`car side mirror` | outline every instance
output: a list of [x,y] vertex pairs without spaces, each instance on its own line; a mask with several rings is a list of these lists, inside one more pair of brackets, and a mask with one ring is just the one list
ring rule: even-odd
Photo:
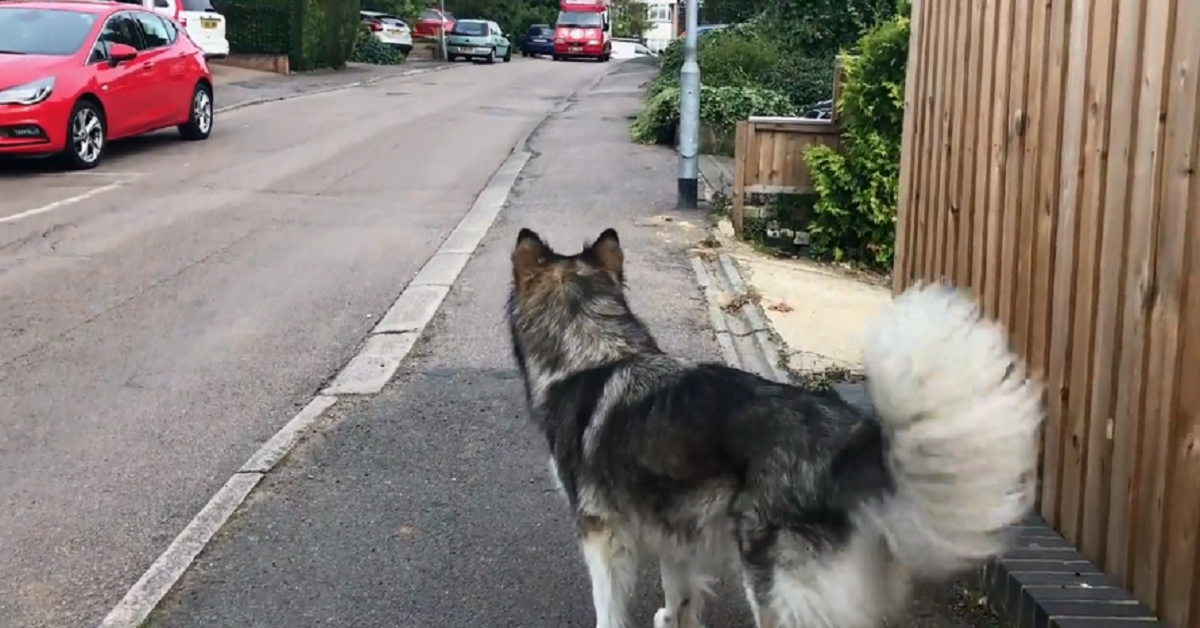
[[108,55],[110,62],[114,65],[135,59],[138,55],[138,51],[133,47],[126,44],[118,43],[112,43],[108,49]]

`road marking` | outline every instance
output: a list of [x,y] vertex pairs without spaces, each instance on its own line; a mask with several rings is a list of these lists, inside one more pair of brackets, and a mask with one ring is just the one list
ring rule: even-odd
[[125,181],[118,181],[113,183],[89,190],[71,197],[57,201],[32,209],[8,216],[0,217],[0,224],[14,222],[26,218],[50,212],[61,208],[87,199],[117,188],[125,184]]
[[438,307],[466,264],[466,259],[479,245],[503,208],[523,168],[532,156],[528,143],[531,136],[549,117],[562,113],[579,91],[591,89],[610,72],[604,72],[588,85],[573,92],[531,125],[477,197],[471,208],[418,274],[400,294],[385,317],[367,338],[359,352],[339,373],[332,384],[318,395],[255,453],[209,501],[100,623],[99,628],[140,628],[188,569],[196,558],[265,476],[292,450],[302,437],[339,399],[334,390],[344,389],[343,395],[369,394],[385,385],[438,310],[426,303],[414,308],[409,293],[432,287],[447,288],[422,298],[436,300]]

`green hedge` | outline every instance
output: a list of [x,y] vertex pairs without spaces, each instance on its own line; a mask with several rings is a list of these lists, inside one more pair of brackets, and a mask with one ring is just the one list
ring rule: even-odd
[[911,24],[906,14],[889,19],[867,32],[859,42],[859,55],[847,59],[843,67],[845,82],[837,104],[842,143],[840,152],[823,146],[809,148],[804,157],[812,176],[818,197],[809,231],[813,251],[840,260],[854,260],[885,268],[893,262],[904,102],[904,85]]
[[297,71],[342,67],[351,58],[361,26],[360,0],[227,0],[223,4],[227,25],[227,32],[232,54],[288,54],[290,67]]
[[[769,89],[750,86],[724,86],[716,87],[702,84],[700,98],[700,122],[714,129],[726,130],[733,128],[737,122],[753,115],[770,116],[785,116],[796,115],[795,105],[785,95]],[[632,125],[631,134],[634,140],[640,143],[674,144],[676,130],[679,122],[680,89],[677,85],[661,89],[651,97]]]

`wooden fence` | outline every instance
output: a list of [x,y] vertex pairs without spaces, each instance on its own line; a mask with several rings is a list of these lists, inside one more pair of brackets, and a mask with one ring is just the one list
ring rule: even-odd
[[747,194],[798,194],[812,192],[812,181],[802,153],[812,145],[827,145],[836,146],[839,140],[838,127],[834,121],[783,117],[752,117],[746,121],[739,122],[736,127],[734,161],[734,179],[731,203],[731,222],[737,235],[741,236],[745,214],[745,198]]
[[989,314],[1001,318],[1047,388],[1049,418],[1044,437],[1040,509],[1045,519],[1175,628],[1200,628],[1200,187],[1196,173],[1200,109],[1200,0],[915,0],[907,82],[895,283],[897,291],[919,279],[948,278],[975,291]]

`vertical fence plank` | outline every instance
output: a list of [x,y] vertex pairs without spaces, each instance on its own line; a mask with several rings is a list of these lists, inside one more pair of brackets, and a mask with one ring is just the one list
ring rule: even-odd
[[977,106],[977,72],[973,71],[973,63],[980,45],[978,24],[981,16],[976,13],[977,2],[973,0],[960,0],[962,10],[959,28],[962,47],[957,51],[958,63],[957,84],[966,88],[959,91],[955,102],[954,119],[954,156],[952,174],[951,212],[953,232],[951,241],[946,248],[950,271],[948,275],[957,286],[968,286],[970,280],[971,198],[973,154],[972,137],[972,110]]
[[745,190],[747,160],[750,159],[749,146],[749,121],[738,121],[735,128],[735,143],[734,178],[732,194],[731,221],[735,234],[740,237],[743,232],[744,224]]
[[1009,80],[1011,71],[1010,58],[1014,35],[1014,1],[999,0],[997,16],[998,24],[994,97],[995,105],[992,110],[990,148],[992,160],[989,184],[987,229],[989,233],[985,263],[989,267],[990,280],[985,289],[983,307],[986,314],[993,318],[1000,318],[1001,280],[1001,231],[1005,212],[1004,195],[1007,172],[1007,137],[1009,113]]
[[1150,381],[1157,391],[1150,393],[1144,420],[1157,422],[1166,437],[1165,477],[1160,497],[1166,502],[1158,522],[1156,551],[1161,579],[1156,598],[1162,618],[1171,626],[1186,626],[1194,568],[1189,562],[1196,553],[1196,519],[1200,504],[1196,480],[1200,475],[1195,448],[1199,436],[1185,420],[1181,405],[1180,386],[1197,386],[1197,379],[1181,381],[1183,368],[1194,374],[1196,366],[1182,363],[1184,309],[1188,300],[1188,248],[1196,245],[1187,238],[1200,210],[1195,206],[1198,162],[1197,154],[1200,119],[1200,4],[1190,0],[1177,6],[1173,61],[1174,66],[1168,111],[1162,217],[1159,223],[1156,300],[1151,315]]
[[964,60],[968,49],[964,39],[968,28],[966,20],[969,7],[968,2],[961,0],[954,3],[949,25],[950,30],[948,34],[951,47],[949,52],[947,82],[953,87],[942,102],[943,111],[942,115],[943,135],[940,149],[942,161],[939,174],[939,192],[937,246],[935,253],[935,272],[937,277],[953,280],[954,274],[955,250],[958,224],[956,191],[957,183],[955,175],[961,162],[960,124],[962,117],[962,102],[966,92],[962,87],[966,81]]
[[932,62],[935,67],[932,94],[931,118],[932,140],[928,150],[930,158],[926,165],[927,170],[925,191],[926,199],[923,213],[926,218],[926,226],[923,230],[923,257],[920,268],[921,276],[934,280],[940,276],[937,265],[939,261],[938,253],[941,248],[943,187],[941,183],[942,172],[947,162],[943,153],[947,126],[945,118],[948,114],[946,102],[954,90],[949,79],[953,40],[951,26],[958,0],[945,0],[939,3],[940,9],[936,14],[938,35],[935,42],[935,52]]
[[976,181],[972,203],[974,236],[972,240],[972,286],[974,295],[980,303],[984,303],[987,287],[991,281],[991,272],[985,261],[989,237],[990,208],[989,197],[993,153],[988,147],[991,135],[991,123],[995,101],[993,97],[996,79],[998,51],[998,6],[1002,0],[981,0],[983,35],[983,42],[978,69],[979,81],[979,107],[976,115],[972,119],[976,127],[973,143],[976,147],[975,163]]
[[1179,0],[1168,0],[1147,4],[1143,29],[1140,71],[1141,88],[1136,109],[1138,117],[1129,194],[1129,214],[1121,325],[1122,349],[1115,377],[1116,395],[1113,412],[1114,424],[1112,468],[1110,479],[1112,494],[1107,515],[1108,523],[1106,562],[1108,569],[1128,588],[1132,589],[1135,577],[1135,542],[1139,533],[1138,513],[1141,506],[1139,472],[1144,446],[1144,424],[1140,413],[1145,401],[1145,384],[1149,306],[1153,292],[1155,245],[1160,203],[1159,180],[1161,176],[1165,113],[1165,96],[1168,47],[1174,32],[1173,7]]
[[906,70],[899,187],[898,191],[896,233],[892,288],[895,295],[903,291],[911,277],[907,269],[912,253],[913,246],[912,239],[916,233],[913,217],[913,168],[920,164],[914,157],[921,140],[918,124],[921,88],[922,67],[926,64],[920,53],[927,29],[921,18],[925,0],[914,0],[911,10],[909,47]]
[[[1072,40],[1072,17],[1075,13],[1073,0],[1058,0],[1052,9],[1051,32],[1048,47],[1051,54],[1051,69],[1046,78],[1048,92],[1039,134],[1054,140],[1052,146],[1044,147],[1046,154],[1040,165],[1040,198],[1035,285],[1033,345],[1041,348],[1030,355],[1032,375],[1050,384],[1055,374],[1051,367],[1051,330],[1062,313],[1053,307],[1059,300],[1054,290],[1055,268],[1061,259],[1055,243],[1059,233],[1061,212],[1074,211],[1064,201],[1060,188],[1064,160],[1069,160],[1069,151],[1078,149],[1077,137],[1073,138],[1070,129],[1080,129],[1075,116],[1068,116],[1068,102],[1071,98],[1070,47]],[[1055,526],[1061,455],[1061,412],[1052,411],[1059,396],[1053,386],[1046,386],[1046,400],[1049,413],[1043,431],[1041,468],[1040,505],[1039,510],[1048,523]],[[1071,250],[1062,250],[1062,259],[1070,260]]]
[[1071,333],[1077,301],[1074,287],[1079,268],[1080,228],[1082,208],[1082,187],[1086,117],[1082,115],[1087,101],[1086,85],[1093,30],[1094,4],[1092,0],[1080,0],[1072,4],[1069,47],[1066,112],[1065,119],[1063,146],[1060,169],[1062,173],[1059,227],[1057,235],[1053,309],[1055,316],[1051,345],[1048,390],[1048,411],[1059,432],[1060,448],[1056,467],[1045,466],[1045,471],[1058,473],[1053,482],[1043,481],[1043,505],[1052,509],[1045,515],[1061,533],[1067,534],[1068,524],[1077,515],[1074,501],[1075,487],[1068,482],[1068,468],[1076,456],[1071,428],[1069,374],[1073,364]]
[[1019,228],[1025,209],[1025,201],[1022,197],[1023,158],[1027,140],[1026,127],[1030,115],[1027,98],[1027,79],[1032,69],[1030,56],[1032,4],[1035,0],[1015,0],[1013,25],[1014,33],[1009,72],[1009,111],[1005,132],[1005,159],[1008,165],[1003,199],[1004,213],[1001,231],[999,282],[999,315],[1006,324],[1015,346],[1021,347],[1023,331],[1015,318],[1017,287],[1017,247],[1021,246]]
[[[1110,71],[1109,136],[1106,151],[1109,155],[1100,183],[1101,236],[1099,253],[1091,377],[1089,387],[1088,411],[1091,418],[1085,479],[1084,511],[1090,513],[1107,513],[1109,508],[1112,448],[1129,446],[1128,441],[1116,442],[1114,438],[1115,420],[1113,413],[1115,368],[1119,365],[1121,346],[1119,332],[1121,324],[1126,235],[1132,138],[1140,119],[1135,110],[1141,85],[1140,74],[1141,33],[1145,3],[1141,0],[1118,0],[1114,44],[1114,63]],[[1107,532],[1108,518],[1104,516],[1087,516],[1084,521],[1081,537],[1081,549],[1098,564],[1106,566]]]
[[1064,515],[1063,532],[1068,539],[1078,544],[1085,514],[1083,496],[1086,490],[1086,473],[1089,442],[1104,438],[1106,424],[1103,419],[1094,420],[1089,413],[1089,385],[1093,374],[1092,351],[1094,340],[1097,303],[1098,264],[1105,204],[1103,183],[1107,168],[1113,46],[1117,0],[1095,0],[1092,26],[1093,33],[1089,57],[1086,118],[1087,122],[1080,230],[1076,292],[1076,308],[1071,340],[1073,355],[1069,387],[1069,406],[1072,455],[1067,456],[1064,480],[1071,490],[1064,490],[1064,513],[1072,513],[1069,521]]
[[1044,115],[1045,87],[1044,78],[1050,70],[1050,54],[1047,49],[1050,13],[1054,1],[1038,0],[1031,3],[1030,33],[1027,59],[1028,75],[1026,82],[1025,115],[1021,124],[1022,146],[1022,167],[1019,203],[1022,207],[1017,227],[1017,240],[1014,244],[1015,254],[1016,292],[1012,328],[1018,346],[1027,359],[1031,358],[1031,344],[1030,316],[1035,285],[1033,280],[1040,202],[1039,169],[1042,163],[1042,144],[1045,139],[1040,132]]

